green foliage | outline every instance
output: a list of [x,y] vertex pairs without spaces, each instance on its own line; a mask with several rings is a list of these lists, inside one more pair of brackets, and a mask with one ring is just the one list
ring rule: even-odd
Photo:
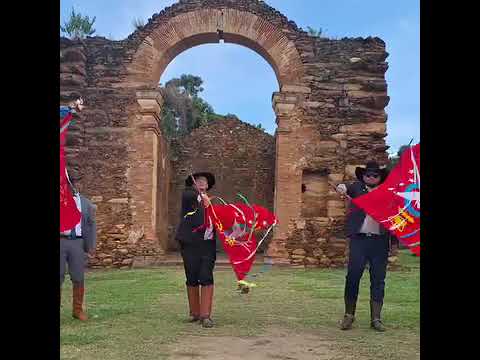
[[174,86],[178,88],[181,92],[181,93],[189,95],[191,97],[195,97],[199,95],[197,94],[205,90],[200,86],[203,84],[203,80],[199,76],[195,76],[190,74],[182,74],[180,78],[176,78],[172,79],[166,83],[166,86]]
[[387,169],[390,171],[397,165],[403,152],[409,148],[409,145],[402,145],[397,152],[396,155],[392,156],[389,158],[389,162],[387,166]]
[[[203,81],[201,77],[190,74],[183,74],[178,78],[174,78],[166,82],[164,87],[160,86],[160,90],[164,100],[161,116],[161,125],[163,134],[170,139],[188,134],[193,130],[209,123],[227,118],[240,119],[234,114],[229,113],[224,116],[215,113],[213,107],[198,95],[203,91]],[[267,131],[260,123],[256,127],[263,131]]]
[[177,132],[177,118],[173,109],[167,106],[163,106],[161,116],[161,120],[160,124],[164,135],[168,138],[171,138],[175,136]]
[[184,135],[190,133],[192,130],[216,120],[224,118],[223,116],[216,114],[211,106],[198,95],[203,91],[202,85],[203,81],[201,77],[188,74],[183,74],[178,78],[172,79],[166,83],[164,87],[160,87],[164,100],[164,105],[162,109],[161,120],[162,131],[167,138],[171,138]]
[[61,32],[68,34],[69,38],[73,40],[79,39],[83,39],[85,36],[89,36],[94,34],[96,30],[93,27],[96,17],[90,20],[89,16],[84,16],[80,13],[75,12],[73,7],[68,21],[64,22],[64,26],[60,26]]
[[319,30],[313,28],[309,26],[307,26],[307,31],[309,35],[316,37],[321,37],[322,33],[322,28],[317,29]]
[[264,129],[261,123],[260,123],[255,127],[258,129],[263,130],[261,131],[266,131],[265,127]]
[[193,114],[192,118],[193,122],[192,124],[192,128],[196,128],[206,124],[212,120],[212,116],[214,113],[212,106],[205,101],[199,97],[193,97],[192,101],[193,103]]
[[139,18],[135,18],[132,22],[132,24],[135,30],[138,30],[144,27],[145,25],[145,23],[143,19]]

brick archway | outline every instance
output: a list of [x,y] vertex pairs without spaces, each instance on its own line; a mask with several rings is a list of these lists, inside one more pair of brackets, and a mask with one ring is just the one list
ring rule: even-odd
[[61,38],[60,95],[74,91],[82,93],[89,106],[79,122],[71,130],[72,139],[67,150],[68,165],[82,172],[86,194],[98,204],[99,244],[94,266],[128,267],[135,261],[141,262],[157,258],[163,253],[167,233],[162,219],[166,218],[169,187],[168,145],[161,134],[159,116],[163,101],[157,88],[161,74],[172,59],[183,51],[197,45],[224,41],[245,46],[257,52],[271,65],[278,79],[279,91],[273,94],[272,101],[277,123],[274,207],[280,222],[268,251],[269,256],[300,266],[342,266],[345,262],[346,246],[343,234],[344,205],[328,187],[327,182],[336,182],[351,178],[354,167],[370,159],[385,163],[387,159],[385,140],[387,118],[384,109],[388,102],[385,74],[387,69],[385,43],[379,38],[347,38],[339,40],[311,37],[275,9],[258,0],[182,0],[152,16],[147,25],[124,40],[112,41],[99,37],[76,41]]
[[[256,52],[270,64],[276,75],[280,91],[273,94],[272,105],[277,116],[277,130],[276,163],[285,163],[295,156],[296,147],[292,145],[293,141],[289,137],[290,132],[289,123],[298,122],[299,113],[294,111],[311,91],[305,82],[304,66],[293,38],[303,36],[301,32],[280,14],[275,13],[275,17],[261,17],[261,11],[270,10],[266,5],[255,1],[240,1],[235,4],[227,1],[209,2],[209,6],[199,6],[199,2],[187,1],[173,6],[157,17],[152,18],[143,29],[132,35],[136,42],[132,46],[133,56],[127,67],[127,75],[124,82],[117,85],[124,87],[152,88],[156,87],[165,68],[179,53],[200,44],[226,42],[245,46]],[[276,243],[275,239],[285,237],[289,218],[293,215],[298,216],[300,212],[299,202],[289,200],[293,196],[299,198],[300,194],[296,189],[301,183],[301,174],[286,167],[277,167],[275,179],[275,212],[279,215],[280,224],[274,233],[274,239],[269,253],[274,256],[287,254],[282,246]],[[152,200],[152,214],[157,212]],[[257,8],[252,10],[252,4]],[[291,120],[294,115],[297,119]]]
[[140,31],[133,36],[142,40],[135,49],[132,61],[128,66],[128,83],[133,84],[137,82],[140,86],[150,83],[153,87],[158,83],[162,73],[170,62],[179,54],[188,49],[201,44],[227,42],[245,46],[255,51],[265,59],[272,67],[276,75],[281,89],[282,85],[302,85],[303,67],[300,56],[294,42],[285,35],[283,28],[253,13],[235,8],[202,8],[197,9],[178,14],[171,10],[152,20]]

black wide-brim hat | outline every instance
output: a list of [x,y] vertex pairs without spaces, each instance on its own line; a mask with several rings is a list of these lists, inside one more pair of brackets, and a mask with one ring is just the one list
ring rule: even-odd
[[384,181],[388,175],[388,170],[385,168],[380,168],[380,167],[377,162],[373,161],[371,161],[366,164],[366,167],[356,167],[355,172],[355,174],[358,180],[363,182],[363,175],[368,172],[374,172],[380,174],[380,182]]
[[208,187],[207,190],[210,190],[215,184],[215,178],[213,174],[208,172],[198,172],[188,176],[185,180],[185,185],[188,186],[193,186],[193,182],[192,176],[194,177],[193,178],[204,177],[206,178],[208,183]]

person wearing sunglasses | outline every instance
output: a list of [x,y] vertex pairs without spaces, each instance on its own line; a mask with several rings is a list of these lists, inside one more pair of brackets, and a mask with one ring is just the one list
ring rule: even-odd
[[[371,327],[378,331],[386,331],[381,319],[381,312],[383,304],[385,283],[389,251],[389,235],[384,228],[361,209],[350,202],[346,220],[346,230],[349,241],[349,257],[344,296],[345,306],[345,314],[340,326],[342,330],[350,330],[354,321],[360,281],[367,263],[369,263],[370,281],[370,299]],[[383,182],[387,176],[387,170],[381,167],[374,161],[370,161],[363,167],[356,167],[355,174],[358,180],[349,185],[341,184],[337,185],[337,191],[341,194],[354,198],[370,192]]]

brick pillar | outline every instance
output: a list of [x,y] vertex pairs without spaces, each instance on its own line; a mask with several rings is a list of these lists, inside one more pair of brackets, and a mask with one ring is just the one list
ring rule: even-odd
[[299,126],[298,115],[295,111],[298,105],[303,99],[303,94],[311,90],[308,88],[297,86],[282,86],[282,92],[273,94],[272,105],[277,116],[276,149],[275,184],[274,210],[278,218],[279,222],[274,231],[272,240],[266,254],[276,263],[288,263],[288,253],[285,246],[289,223],[291,219],[300,217],[301,207],[301,192],[302,168],[297,164],[301,156],[298,151],[298,142],[296,134],[296,130]]
[[274,210],[278,218],[279,223],[274,230],[272,242],[271,242],[267,251],[267,256],[272,257],[276,263],[288,262],[288,254],[285,248],[285,242],[290,219],[299,217],[301,206],[301,172],[294,168],[294,163],[297,157],[296,144],[291,131],[278,129],[276,136],[276,156],[275,183]]
[[140,112],[134,132],[134,145],[136,153],[134,166],[130,170],[130,181],[132,189],[132,196],[134,204],[133,221],[137,226],[143,228],[146,240],[160,244],[157,233],[157,205],[158,167],[159,137],[161,133],[159,126],[159,116],[161,107],[163,100],[157,91],[137,91],[137,100],[140,106]]

